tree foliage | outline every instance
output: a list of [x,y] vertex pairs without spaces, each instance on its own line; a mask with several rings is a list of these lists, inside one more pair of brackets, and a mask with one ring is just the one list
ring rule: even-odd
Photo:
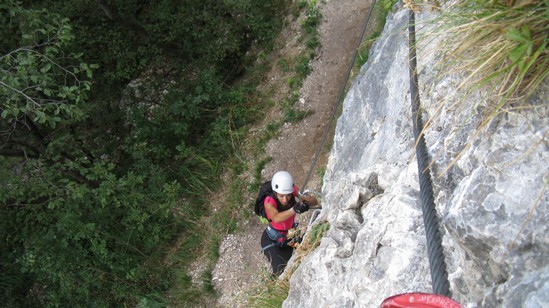
[[233,143],[248,123],[254,120],[253,105],[246,102],[247,89],[230,86],[253,59],[246,58],[252,45],[269,42],[280,25],[277,14],[283,7],[284,1],[179,1],[161,0],[152,2],[107,0],[34,1],[18,2],[9,0],[0,4],[0,99],[0,235],[0,294],[8,306],[38,305],[43,306],[110,306],[124,303],[133,305],[152,294],[162,293],[170,284],[169,272],[163,263],[164,251],[176,234],[185,228],[182,222],[202,213],[201,195],[214,183],[223,163],[235,149]]

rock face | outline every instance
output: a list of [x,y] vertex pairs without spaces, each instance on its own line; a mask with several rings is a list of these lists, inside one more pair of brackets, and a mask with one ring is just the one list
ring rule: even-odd
[[[407,292],[432,292],[431,280],[421,206],[417,165],[414,151],[409,84],[407,10],[401,9],[388,17],[385,30],[371,50],[369,60],[351,87],[344,102],[342,114],[338,121],[323,188],[323,211],[316,222],[329,221],[330,227],[319,247],[302,262],[291,278],[290,292],[283,307],[377,307],[386,297]],[[487,104],[481,92],[467,99],[478,104],[477,111],[455,103],[461,99],[456,89],[463,76],[451,75],[435,82],[436,69],[432,64],[435,58],[430,45],[418,46],[418,67],[423,118],[430,123],[424,134],[433,164],[431,168],[436,206],[439,216],[452,298],[466,307],[540,307],[549,302],[549,234],[548,230],[549,178],[548,120],[546,102],[547,92],[540,93],[529,102],[533,107],[526,110],[498,114],[482,127],[480,110]],[[432,18],[420,12],[419,20]]]

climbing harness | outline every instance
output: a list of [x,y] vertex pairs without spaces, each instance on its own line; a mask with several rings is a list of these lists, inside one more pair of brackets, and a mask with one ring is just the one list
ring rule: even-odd
[[262,252],[272,247],[280,247],[289,246],[293,248],[297,248],[298,244],[302,241],[303,237],[303,233],[298,227],[298,223],[295,223],[293,228],[289,229],[286,235],[281,234],[280,230],[277,230],[270,225],[267,226],[266,230],[268,237],[274,242],[262,248]]
[[267,234],[271,240],[275,241],[279,243],[280,243],[286,240],[286,236],[284,235],[278,230],[274,228],[269,224],[266,228],[267,232]]

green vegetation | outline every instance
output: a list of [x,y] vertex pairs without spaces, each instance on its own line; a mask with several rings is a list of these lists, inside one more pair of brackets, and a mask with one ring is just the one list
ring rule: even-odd
[[[317,28],[322,16],[317,4],[316,0],[309,1],[305,0],[301,0],[297,2],[294,17],[300,17],[300,23],[302,31],[299,40],[307,47],[306,51],[299,55],[290,62],[293,64],[293,76],[289,77],[288,84],[291,91],[287,97],[282,101],[283,118],[283,122],[291,123],[300,121],[311,114],[311,111],[299,110],[294,108],[299,98],[299,90],[303,84],[304,79],[311,73],[310,61],[316,57],[316,49],[320,44]],[[281,64],[285,72],[288,66],[288,63],[285,59]]]
[[250,300],[250,306],[260,308],[266,307],[271,308],[277,308],[282,307],[283,301],[287,298],[290,286],[288,281],[280,280],[270,277],[272,278],[264,278],[265,282],[264,287],[257,296],[252,297]]
[[329,227],[330,226],[328,222],[323,222],[325,223],[320,223],[315,225],[312,227],[309,235],[310,239],[310,244],[314,250],[320,243],[320,241],[324,234],[328,231]]
[[[206,297],[212,297],[211,269],[202,274],[203,288],[199,289],[193,284],[186,268],[204,247],[208,247],[208,259],[216,259],[221,234],[210,235],[201,223],[211,212],[205,205],[206,196],[220,184],[219,174],[229,167],[236,173],[243,169],[235,158],[235,150],[245,135],[248,126],[258,120],[258,111],[265,107],[254,103],[254,79],[245,84],[234,82],[248,71],[255,58],[252,48],[271,49],[287,9],[285,1],[186,1],[185,5],[169,0],[152,4],[133,1],[27,1],[23,3],[10,0],[0,4],[0,69],[1,125],[0,142],[0,272],[0,292],[6,306],[162,306],[171,303],[203,304]],[[212,219],[212,228],[228,232],[235,229],[234,208],[228,207]],[[242,196],[236,192],[228,202],[241,205]]]
[[[285,59],[278,62],[283,71],[293,75],[288,82],[292,91],[279,103],[285,114],[284,119],[268,124],[251,153],[258,156],[265,143],[277,134],[284,121],[298,121],[309,113],[293,109],[303,80],[310,72],[309,64],[319,43],[316,27],[321,17],[315,2],[299,1],[296,5],[286,1],[186,1],[185,5],[168,0],[152,4],[133,1],[27,1],[23,3],[10,0],[0,5],[1,59],[0,87],[2,127],[0,153],[0,230],[4,236],[0,246],[0,291],[8,306],[133,306],[160,307],[175,305],[205,306],[215,300],[211,272],[219,255],[218,248],[222,238],[237,228],[237,213],[242,213],[244,187],[259,185],[260,171],[270,158],[263,158],[255,168],[254,184],[239,177],[250,168],[240,154],[249,126],[262,118],[265,110],[274,106],[267,93],[256,93],[255,88],[269,69],[268,54],[274,47],[274,41],[289,9],[302,23],[303,34],[300,40],[308,49],[294,59]],[[189,266],[198,258],[205,266],[198,275],[199,283],[191,275]],[[221,184],[227,185],[224,196],[210,200]],[[221,174],[230,177],[231,181],[222,181]]]
[[[310,72],[309,62],[315,55],[315,49],[319,45],[309,44],[305,50],[294,58],[276,60],[277,66],[285,73],[292,75],[288,80],[290,90],[286,97],[277,103],[273,102],[268,93],[257,93],[256,99],[264,102],[264,108],[270,108],[276,105],[283,111],[283,118],[267,124],[257,138],[246,141],[244,147],[252,147],[251,154],[259,161],[253,166],[248,166],[245,159],[230,162],[231,170],[228,175],[232,179],[223,199],[218,201],[224,204],[220,211],[213,213],[196,224],[202,228],[202,232],[197,232],[201,236],[202,247],[209,246],[209,251],[198,249],[192,250],[189,254],[200,255],[203,261],[206,256],[209,264],[202,275],[209,279],[204,280],[203,290],[197,290],[196,284],[189,283],[185,285],[175,285],[170,291],[170,297],[173,303],[191,302],[202,305],[207,305],[208,289],[211,284],[211,272],[218,256],[218,248],[221,240],[227,233],[236,231],[236,221],[244,219],[257,219],[250,210],[248,218],[242,208],[246,204],[245,193],[255,197],[261,183],[261,171],[272,158],[264,156],[264,149],[267,142],[278,135],[280,129],[285,122],[298,121],[311,113],[293,108],[299,97],[299,90],[304,80]],[[274,290],[262,290],[262,295],[252,298],[251,302],[263,307],[279,307],[286,296],[288,287],[281,289],[278,285]],[[290,7],[294,17],[301,21],[311,16],[320,17],[315,2],[300,1],[294,6]],[[267,62],[269,58],[262,54],[260,63],[246,72],[246,76],[239,81],[247,85],[247,80],[261,77],[260,71],[264,71],[263,61]],[[300,42],[319,40],[316,29],[307,29],[302,25]],[[182,264],[175,264],[171,267],[187,277],[187,267]],[[253,179],[242,179],[241,173],[253,168]],[[237,157],[242,154],[238,147],[234,147],[234,153]],[[274,286],[275,282],[266,276],[267,284]],[[317,10],[316,14],[308,14],[312,10]],[[194,294],[188,291],[195,290]],[[201,298],[197,303],[196,298]]]

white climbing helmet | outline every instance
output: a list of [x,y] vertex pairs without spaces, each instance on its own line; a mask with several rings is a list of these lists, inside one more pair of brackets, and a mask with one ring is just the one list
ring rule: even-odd
[[286,171],[280,171],[276,173],[275,173],[271,181],[271,185],[273,190],[274,191],[281,194],[289,194],[294,192],[293,178],[292,177],[290,173]]

